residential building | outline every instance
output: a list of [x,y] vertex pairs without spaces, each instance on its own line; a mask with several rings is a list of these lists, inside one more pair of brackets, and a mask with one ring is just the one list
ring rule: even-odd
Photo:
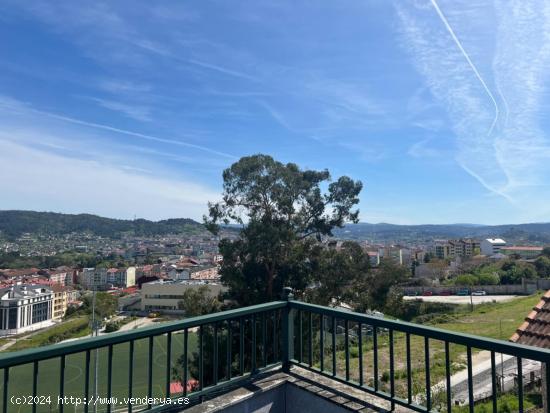
[[500,247],[500,253],[508,256],[513,255],[517,255],[525,259],[534,259],[542,253],[543,247],[531,246],[510,246],[506,247]]
[[456,240],[436,240],[432,248],[433,254],[438,258],[443,259],[461,257],[470,257],[478,254],[480,249],[480,244],[478,241],[470,239],[458,239]]
[[183,299],[183,295],[185,291],[191,288],[198,288],[205,285],[208,286],[209,291],[212,296],[217,296],[221,292],[223,288],[221,284],[198,281],[171,281],[159,280],[152,282],[146,283],[142,285],[141,294],[141,311],[148,311],[171,312],[181,312],[178,308],[179,302]]
[[53,312],[52,317],[53,321],[61,321],[65,314],[67,309],[68,303],[68,296],[66,288],[58,284],[53,284],[51,288],[54,294],[53,303]]
[[10,287],[0,290],[0,335],[11,335],[46,327],[52,324],[54,292],[49,288],[41,285],[15,285]]
[[53,272],[49,272],[48,277],[49,281],[53,284],[57,284],[63,286],[64,286],[68,284],[68,280],[71,276],[70,272],[69,274],[65,271],[51,271]]
[[502,239],[498,238],[489,238],[481,241],[480,246],[481,250],[481,254],[488,256],[491,256],[500,253],[500,248],[506,246],[506,242]]
[[103,268],[84,268],[78,275],[78,281],[81,286],[86,289],[91,290],[97,290],[106,289],[107,283],[107,270]]
[[136,267],[120,268],[111,268],[107,270],[107,284],[109,284],[117,287],[126,288],[136,285]]

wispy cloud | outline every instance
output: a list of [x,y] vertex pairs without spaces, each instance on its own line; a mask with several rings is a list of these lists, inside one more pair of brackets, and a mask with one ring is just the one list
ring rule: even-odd
[[[396,9],[401,23],[400,27],[405,45],[410,51],[417,70],[424,76],[428,88],[447,112],[457,139],[458,151],[456,158],[461,167],[492,193],[502,196],[520,209],[544,204],[549,199],[534,188],[538,185],[546,185],[550,155],[548,138],[540,127],[540,104],[546,81],[544,74],[550,65],[550,5],[532,1],[496,2],[492,8],[474,1],[443,3],[433,0],[429,3],[413,3],[413,7],[400,5]],[[479,27],[484,27],[496,21],[497,28],[492,30],[494,47],[486,37],[481,41],[479,32],[464,34],[472,18],[481,22]]]
[[233,155],[209,148],[205,146],[194,144],[179,140],[165,138],[124,129],[118,128],[103,124],[81,120],[71,117],[35,109],[21,102],[8,97],[6,98],[0,96],[0,108],[4,107],[6,109],[21,112],[28,112],[45,117],[62,121],[74,124],[102,130],[145,140],[190,148],[226,158],[235,159],[237,158]]
[[198,219],[205,213],[207,201],[216,200],[219,196],[217,192],[188,180],[174,180],[143,174],[144,170],[128,165],[119,166],[107,165],[94,160],[73,159],[33,149],[11,142],[0,140],[0,176],[16,176],[17,179],[0,179],[0,192],[4,194],[2,201],[2,208],[27,209],[34,204],[38,197],[41,201],[39,209],[73,213],[90,212],[106,216],[131,218],[134,214],[140,217],[155,219],[183,216]]
[[130,104],[112,100],[93,97],[87,98],[90,99],[97,103],[101,107],[121,113],[126,116],[135,120],[143,122],[148,122],[152,120],[151,115],[151,108],[145,106]]

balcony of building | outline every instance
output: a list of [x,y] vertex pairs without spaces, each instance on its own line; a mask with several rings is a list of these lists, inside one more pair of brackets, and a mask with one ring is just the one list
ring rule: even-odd
[[549,350],[442,330],[426,326],[392,320],[294,301],[290,293],[287,299],[129,331],[0,355],[1,412],[167,412],[178,411],[201,412],[371,412],[378,411],[453,412],[544,411],[540,406],[548,391],[548,369],[543,368],[550,360]]

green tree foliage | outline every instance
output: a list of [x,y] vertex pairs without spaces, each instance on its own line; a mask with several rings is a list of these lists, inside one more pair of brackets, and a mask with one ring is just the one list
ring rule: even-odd
[[501,268],[500,273],[501,284],[520,284],[522,279],[523,278],[528,279],[532,279],[537,277],[537,272],[535,268],[532,264],[524,262],[510,260],[503,263]]
[[216,297],[212,295],[208,286],[204,285],[197,288],[190,288],[184,291],[182,300],[178,302],[178,308],[185,311],[185,317],[193,317],[213,313],[221,310],[222,304]]
[[143,219],[127,220],[112,219],[89,214],[80,214],[76,215],[46,212],[24,211],[10,210],[12,211],[0,211],[0,232],[9,239],[14,239],[26,233],[35,235],[56,236],[74,233],[90,233],[96,235],[113,238],[120,237],[123,233],[143,236],[162,235],[180,233],[197,233],[204,230],[203,226],[199,223],[190,219],[171,219],[154,222]]
[[[244,225],[238,240],[223,239],[220,243],[220,251],[224,258],[221,270],[222,281],[228,286],[231,297],[243,305],[272,300],[281,293],[283,285],[288,284],[301,291],[309,283],[308,276],[311,272],[310,256],[315,245],[314,240],[320,240],[324,236],[331,236],[334,228],[341,227],[347,222],[357,222],[359,211],[353,208],[358,204],[362,183],[344,176],[332,181],[328,171],[303,170],[293,163],[283,164],[266,155],[256,155],[242,158],[223,172],[223,195],[221,203],[209,203],[209,216],[204,218],[207,228],[214,233],[218,232],[220,223],[236,222]],[[327,191],[321,190],[326,183]]]
[[359,294],[356,292],[361,291],[361,287],[369,275],[370,266],[369,257],[357,243],[348,241],[343,243],[341,249],[329,248],[318,248],[312,260],[313,275],[312,276],[313,288],[308,289],[306,293],[306,300],[321,305],[330,305],[333,299],[337,305],[342,302],[351,302],[355,300]]
[[410,277],[410,273],[407,267],[397,264],[391,260],[382,259],[378,268],[370,272],[364,277],[360,281],[355,289],[356,296],[354,301],[356,304],[356,310],[362,312],[369,310],[376,310],[383,311],[387,306],[387,300],[393,287],[405,281]]
[[[117,298],[114,296],[105,292],[97,292],[96,295],[95,313],[97,318],[101,320],[102,319],[107,318],[115,314],[117,310],[118,306]],[[83,302],[84,310],[91,315],[93,306],[93,293],[88,293],[83,298]]]
[[542,255],[536,259],[534,263],[538,276],[542,278],[550,278],[550,257],[545,255]]

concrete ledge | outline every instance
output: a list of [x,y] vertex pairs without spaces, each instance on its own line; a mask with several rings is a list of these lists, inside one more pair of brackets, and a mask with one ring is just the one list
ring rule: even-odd
[[[293,367],[290,374],[283,373],[278,370],[266,373],[229,390],[219,395],[184,409],[188,413],[213,413],[217,412],[234,413],[323,413],[327,411],[338,413],[359,412],[363,413],[376,412],[390,412],[390,403],[368,393],[307,370],[297,367]],[[409,409],[395,409],[400,412],[409,412]]]

